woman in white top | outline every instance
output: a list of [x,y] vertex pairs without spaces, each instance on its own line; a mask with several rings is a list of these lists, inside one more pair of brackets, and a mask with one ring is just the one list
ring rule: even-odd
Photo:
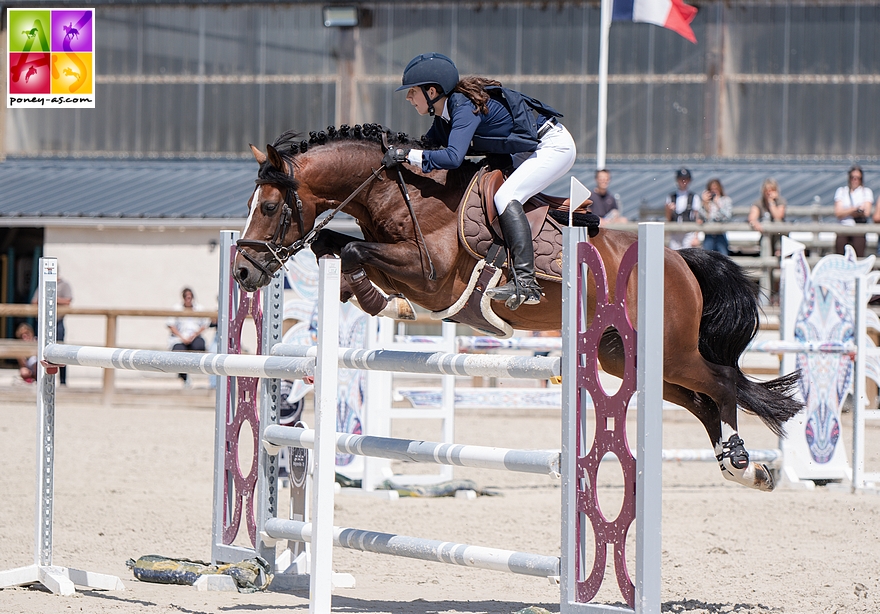
[[[849,226],[865,223],[871,218],[872,207],[874,198],[872,190],[863,186],[863,170],[857,166],[853,166],[848,173],[848,186],[843,186],[837,189],[834,199],[834,213],[842,225]],[[856,235],[844,235],[838,234],[834,251],[838,254],[844,254],[845,245],[850,244],[859,258],[864,257],[866,243],[864,234]]]
[[[203,352],[207,349],[205,340],[201,335],[210,325],[210,319],[201,317],[187,317],[182,315],[175,317],[169,318],[167,324],[169,331],[169,346],[172,351],[188,351]],[[182,292],[183,303],[173,308],[182,312],[193,311],[200,311],[204,310],[199,304],[195,303],[193,291],[189,288],[184,288]],[[186,385],[188,382],[187,374],[181,373],[177,375]]]

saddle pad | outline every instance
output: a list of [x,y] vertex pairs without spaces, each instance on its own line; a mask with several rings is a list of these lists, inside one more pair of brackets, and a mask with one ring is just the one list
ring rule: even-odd
[[[561,226],[546,214],[550,204],[546,201],[537,203],[534,197],[522,206],[532,229],[536,276],[541,279],[557,282],[562,281],[562,233]],[[488,225],[486,212],[481,201],[479,186],[482,180],[494,180],[483,176],[501,171],[491,171],[487,173],[484,167],[474,176],[463,197],[459,209],[459,239],[463,247],[476,259],[484,259],[493,243],[504,244],[500,234]]]

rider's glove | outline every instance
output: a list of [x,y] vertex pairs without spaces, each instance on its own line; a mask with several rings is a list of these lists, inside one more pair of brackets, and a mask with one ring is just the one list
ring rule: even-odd
[[403,148],[391,147],[386,152],[383,159],[383,165],[389,169],[393,168],[399,164],[407,161],[410,150],[409,148]]

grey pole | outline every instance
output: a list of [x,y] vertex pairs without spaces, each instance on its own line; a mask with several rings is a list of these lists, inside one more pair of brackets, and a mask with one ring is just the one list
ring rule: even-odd
[[636,614],[661,614],[661,573],[662,477],[663,353],[664,309],[664,225],[660,223],[640,223],[639,227],[637,375],[638,389],[637,418],[636,523],[635,608]]

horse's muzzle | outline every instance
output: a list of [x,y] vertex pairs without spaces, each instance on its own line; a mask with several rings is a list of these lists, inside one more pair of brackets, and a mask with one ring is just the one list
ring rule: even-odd
[[253,256],[249,258],[240,250],[233,263],[232,272],[233,277],[242,289],[247,292],[253,292],[269,283],[272,275],[268,273],[266,265],[258,266],[252,260]]

